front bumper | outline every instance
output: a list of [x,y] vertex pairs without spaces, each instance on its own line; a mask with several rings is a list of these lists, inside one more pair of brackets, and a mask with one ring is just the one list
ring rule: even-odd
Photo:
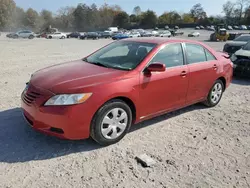
[[24,99],[25,91],[22,94],[22,100],[21,105],[23,112],[24,117],[30,126],[34,129],[40,132],[53,136],[64,139],[75,140],[85,139],[89,137],[90,133],[90,126],[93,114],[95,114],[90,110],[86,110],[86,106],[85,103],[83,104],[68,106],[43,106],[43,103],[50,97],[42,97],[43,95],[41,94],[40,98],[36,98],[32,103],[28,103]]

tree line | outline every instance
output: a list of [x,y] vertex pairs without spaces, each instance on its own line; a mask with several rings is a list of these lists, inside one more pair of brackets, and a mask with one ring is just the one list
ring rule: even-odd
[[201,4],[199,3],[192,6],[189,12],[181,14],[176,11],[165,12],[159,16],[152,10],[142,11],[140,7],[136,6],[130,15],[126,12],[118,5],[111,5],[105,4],[99,7],[98,8],[95,4],[89,5],[82,3],[79,4],[75,7],[62,7],[55,13],[45,9],[39,12],[31,8],[25,10],[17,6],[13,0],[0,0],[0,29],[11,31],[21,29],[31,29],[34,31],[41,31],[50,26],[57,28],[63,31],[83,31],[102,30],[111,26],[115,26],[126,29],[137,28],[146,28],[163,27],[167,25],[171,26],[176,25],[192,26],[197,25],[213,25],[223,23],[233,25],[246,24],[250,24],[250,0],[237,0],[234,2],[228,1],[223,5],[222,10],[225,16],[212,16],[208,17]]

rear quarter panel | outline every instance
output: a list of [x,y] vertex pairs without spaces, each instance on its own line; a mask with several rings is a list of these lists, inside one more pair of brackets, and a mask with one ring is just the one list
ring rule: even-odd
[[230,59],[231,58],[226,58],[223,56],[227,54],[221,52],[217,52],[217,59],[219,60],[220,64],[220,77],[224,77],[226,80],[226,89],[229,86],[232,81],[233,73],[233,64]]

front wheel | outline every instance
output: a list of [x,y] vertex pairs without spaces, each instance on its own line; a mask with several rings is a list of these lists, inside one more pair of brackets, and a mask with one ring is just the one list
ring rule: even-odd
[[205,105],[209,107],[213,107],[217,105],[220,101],[222,97],[224,90],[225,87],[222,81],[220,80],[216,80],[216,81],[213,86],[210,90],[209,93],[207,97],[207,99],[204,103]]
[[105,146],[113,144],[119,142],[126,134],[129,130],[132,123],[132,113],[130,108],[127,104],[120,100],[111,100],[102,106],[97,112],[94,117],[92,121],[91,128],[91,137],[98,143]]
[[27,38],[32,39],[34,39],[34,37],[35,36],[31,35]]

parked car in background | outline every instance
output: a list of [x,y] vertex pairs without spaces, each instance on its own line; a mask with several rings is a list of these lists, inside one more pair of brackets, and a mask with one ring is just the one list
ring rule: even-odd
[[7,37],[16,39],[19,38],[26,38],[31,39],[35,38],[35,33],[29,30],[22,30],[20,31],[19,31],[15,33],[11,33],[6,35]]
[[215,27],[213,26],[208,26],[207,29],[209,31],[215,31]]
[[234,53],[231,57],[231,59],[234,65],[234,75],[237,76],[245,77],[250,78],[250,41],[240,49]]
[[247,30],[248,29],[247,26],[243,25],[241,25],[240,28],[240,30]]
[[200,35],[200,33],[196,31],[197,32],[191,32],[189,35],[188,33],[188,37],[199,37]]
[[233,26],[234,31],[235,30],[239,30],[240,29],[239,26]]
[[180,36],[184,34],[184,32],[174,29],[172,30],[170,30],[170,31],[173,37],[174,36]]
[[166,30],[168,31],[161,31],[157,34],[154,36],[159,37],[171,37],[171,35],[172,35],[170,31]]
[[227,54],[232,54],[239,50],[240,49],[249,41],[250,41],[250,34],[244,34],[240,36],[231,41],[228,41],[224,46],[223,51],[229,53]]
[[120,33],[118,34],[117,34],[113,36],[112,37],[113,40],[119,40],[129,38],[129,35],[128,34]]
[[174,29],[179,29],[179,26],[174,26]]
[[200,29],[205,29],[205,27],[201,25],[200,27],[199,25]]
[[153,37],[152,32],[148,31],[146,31],[140,35],[142,36],[140,37],[152,37],[152,35]]
[[113,32],[118,32],[119,31],[118,27],[110,27],[109,26],[108,31]]
[[14,33],[10,33],[6,34],[6,37],[9,38],[14,38],[12,37],[16,34]]
[[81,37],[81,33],[77,32],[73,32],[69,34],[68,33],[67,38],[80,38]]
[[233,30],[233,27],[229,25],[230,26],[227,26],[228,31],[229,30]]
[[48,33],[44,32],[42,33],[40,33],[36,34],[36,37],[39,38],[47,38]]
[[89,32],[85,33],[85,35],[81,36],[80,39],[91,39],[96,40],[100,38],[102,36],[97,32]]
[[169,30],[170,28],[167,24],[164,28],[165,30]]
[[201,27],[197,26],[196,25],[195,30],[200,30],[200,28]]
[[102,32],[99,33],[101,39],[102,38],[106,38],[104,39],[111,38],[112,37],[111,32],[106,32],[108,31],[104,32],[106,31]]
[[151,32],[152,36],[155,36],[159,34],[159,32],[154,30],[152,31]]
[[141,34],[138,32],[130,32],[129,35],[130,38],[139,37],[141,37]]
[[110,145],[120,141],[129,131],[132,125],[189,105],[201,102],[210,107],[216,106],[220,101],[226,89],[232,81],[233,65],[230,59],[226,58],[226,54],[217,52],[203,43],[185,40],[153,39],[134,38],[114,42],[102,48],[82,59],[74,62],[60,64],[37,71],[33,74],[21,95],[22,101],[21,106],[23,110],[24,117],[33,129],[43,133],[61,138],[74,140],[85,139],[91,137],[101,145]]
[[47,35],[47,39],[65,39],[67,37],[65,33],[59,32],[55,32],[57,33],[52,33]]

